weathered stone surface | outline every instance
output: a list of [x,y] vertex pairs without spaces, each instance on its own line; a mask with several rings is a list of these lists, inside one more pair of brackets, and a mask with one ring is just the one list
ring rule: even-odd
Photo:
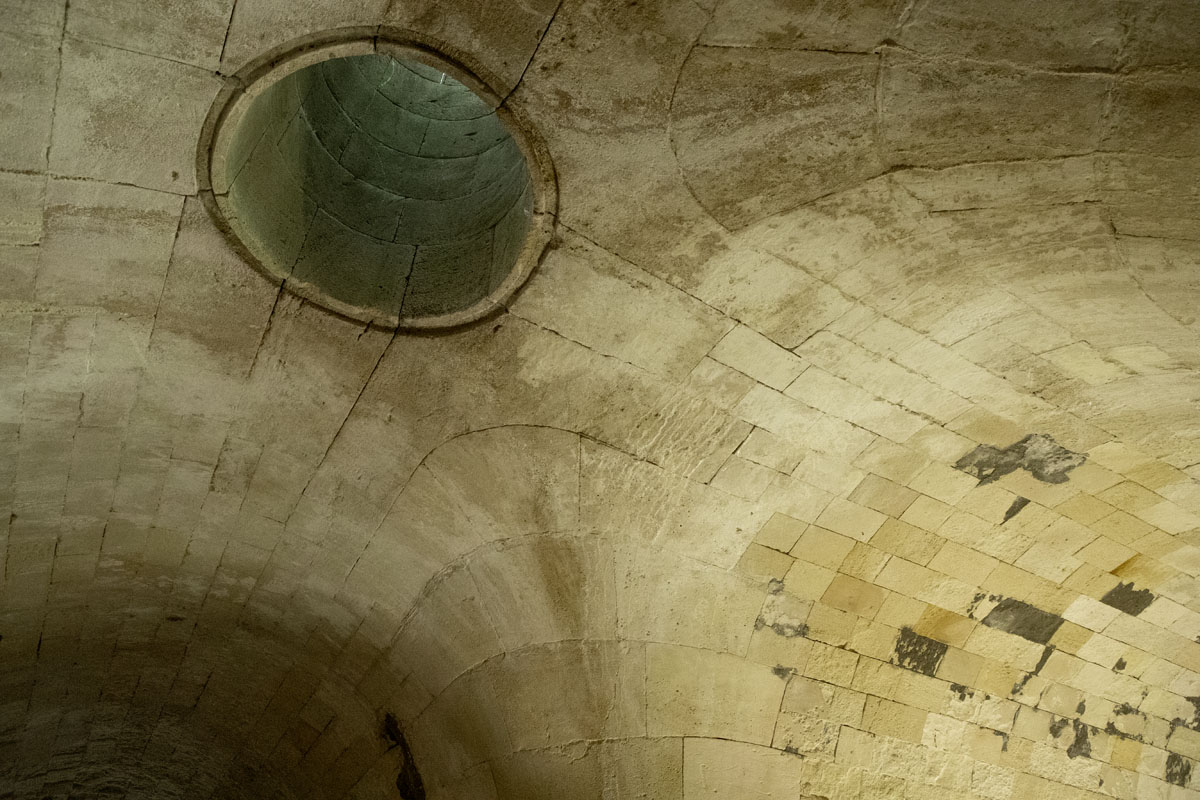
[[[550,329],[572,341],[647,370],[678,379],[689,373],[730,327],[728,320],[692,297],[568,232],[539,267],[539,280],[521,293],[511,308],[513,314]],[[593,311],[603,305],[611,310],[601,319]]]
[[1101,601],[1128,614],[1136,616],[1146,609],[1155,599],[1154,594],[1147,589],[1134,589],[1132,583],[1120,583],[1104,594]]
[[697,47],[685,62],[671,108],[673,144],[687,183],[705,209],[727,228],[741,228],[762,218],[847,187],[882,172],[874,97],[878,60],[876,56],[742,48]]
[[883,144],[890,162],[922,166],[943,166],[972,161],[1031,159],[1074,155],[1092,151],[1098,145],[1100,116],[1112,79],[1106,76],[1030,72],[1009,66],[921,59],[890,49],[885,52],[880,90]]
[[337,0],[303,0],[299,2],[276,0],[237,0],[227,30],[227,35],[221,58],[222,72],[233,73],[244,67],[246,63],[272,49],[303,37],[337,28],[380,25],[384,11],[388,4],[387,0],[364,0],[348,3]]
[[561,3],[545,0],[523,0],[505,5],[503,13],[491,13],[487,7],[433,0],[389,4],[382,21],[386,25],[412,29],[442,41],[478,60],[501,80],[497,90],[505,94],[511,91],[522,77]]
[[1118,81],[1115,87],[1109,132],[1105,139],[1106,147],[1122,150],[1128,149],[1158,155],[1186,157],[1195,155],[1200,139],[1186,111],[1200,98],[1200,79],[1186,73],[1180,75],[1150,76]]
[[1031,434],[1003,449],[982,445],[964,456],[955,463],[955,467],[977,477],[981,485],[993,482],[1018,469],[1024,469],[1041,481],[1054,484],[1063,483],[1069,479],[1068,473],[1085,463],[1086,455],[1072,452],[1058,445],[1052,437],[1042,434]]
[[784,682],[767,667],[751,664],[733,656],[714,653],[704,649],[653,644],[646,647],[646,670],[647,733],[651,736],[712,736],[722,730],[733,734],[732,739],[764,745],[770,741],[775,717],[783,694]]
[[829,3],[812,0],[723,0],[716,4],[712,19],[700,39],[705,44],[726,46],[827,51],[846,51],[869,52],[892,35],[899,26],[904,5],[896,0],[874,0],[858,3],[847,1]]
[[42,175],[0,172],[0,245],[37,245],[42,239],[42,210],[45,198],[46,179]]
[[[36,284],[36,296],[44,302],[71,305],[97,305],[117,311],[147,315],[154,313],[167,273],[184,198],[134,187],[108,185],[89,181],[53,179],[47,187],[45,229]],[[87,258],[92,267],[83,281],[76,271],[79,260]]]
[[[1020,800],[1027,798],[1181,798],[1194,794],[1200,684],[1200,438],[1195,423],[1200,248],[1195,69],[1200,34],[1191,0],[1083,3],[748,0],[528,3],[216,0],[191,4],[0,1],[0,339],[0,796],[40,797],[529,798]],[[562,188],[559,242],[508,311],[438,336],[400,333],[339,318],[258,275],[215,226],[191,185],[199,124],[225,74],[283,42],[340,26],[413,26],[489,76],[546,139]],[[361,142],[329,157],[380,174],[395,166]],[[451,157],[468,149],[466,132],[436,143]],[[462,220],[425,214],[419,226],[451,231]]]
[[1008,632],[1040,644],[1046,644],[1063,623],[1062,618],[1011,598],[1003,598],[982,620],[983,624]]
[[204,0],[182,4],[156,0],[148,3],[135,0],[81,0],[71,5],[67,33],[78,38],[186,63],[214,71],[219,65],[231,14],[236,0]]
[[[26,171],[44,171],[55,109],[55,91],[59,71],[58,36],[60,28],[52,18],[39,17],[27,9],[19,9],[4,15],[8,24],[18,18],[26,23],[19,28],[0,27],[0,113],[6,121],[0,131],[0,169]],[[51,8],[54,4],[46,3],[45,8]]]
[[897,663],[906,668],[930,676],[935,674],[947,650],[947,645],[916,633],[910,627],[901,630],[899,639],[896,644],[895,656]]
[[1132,23],[1130,11],[1113,0],[1074,0],[1045,7],[1032,0],[1008,0],[1002,3],[992,3],[981,0],[957,1],[933,0],[916,8],[898,36],[899,44],[926,53],[941,53],[979,60],[1008,62],[1060,69],[1111,68],[1116,65],[1126,29]]
[[[63,60],[49,169],[56,174],[90,178],[116,183],[127,183],[166,192],[188,194],[195,191],[194,149],[199,128],[220,86],[219,79],[202,69],[107,46],[71,39],[63,43]],[[146,103],[147,98],[161,98],[155,103]]]

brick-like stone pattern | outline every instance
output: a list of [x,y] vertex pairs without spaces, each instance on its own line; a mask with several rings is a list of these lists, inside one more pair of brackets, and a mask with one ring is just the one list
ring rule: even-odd
[[[1200,436],[1194,426],[1200,151],[1196,130],[1200,16],[1189,2],[833,3],[800,12],[769,0],[619,4],[518,2],[504,15],[471,3],[71,0],[0,0],[0,622],[0,797],[651,798],[749,797],[1007,800],[1195,797],[1200,728]],[[561,236],[506,312],[441,336],[398,336],[330,314],[260,277],[231,249],[195,196],[192,146],[222,76],[283,41],[336,25],[406,25],[478,56],[537,122],[558,167]]]

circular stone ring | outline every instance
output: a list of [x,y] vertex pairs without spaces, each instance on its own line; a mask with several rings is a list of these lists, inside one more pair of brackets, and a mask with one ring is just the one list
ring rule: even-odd
[[558,192],[547,149],[510,99],[499,96],[481,68],[465,65],[463,56],[409,31],[368,28],[331,31],[273,50],[230,77],[210,110],[199,143],[197,164],[200,193],[211,214],[244,257],[265,275],[301,297],[343,316],[388,328],[417,329],[448,328],[472,322],[503,306],[531,274],[553,234]]

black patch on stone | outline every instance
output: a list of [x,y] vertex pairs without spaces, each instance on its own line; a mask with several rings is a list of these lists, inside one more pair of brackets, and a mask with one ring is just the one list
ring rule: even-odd
[[1169,783],[1182,787],[1186,787],[1190,779],[1192,770],[1192,762],[1179,754],[1173,753],[1169,753],[1166,761],[1165,780]]
[[415,765],[410,747],[396,717],[389,712],[384,714],[382,737],[389,742],[388,750],[400,747],[403,760],[400,772],[396,780],[396,786],[400,793],[401,800],[426,800],[426,792],[423,782]]
[[1127,665],[1126,659],[1120,657],[1113,667],[1113,671],[1121,671],[1125,669]]
[[1200,696],[1194,697],[1185,697],[1193,707],[1193,715],[1191,720],[1187,720],[1177,717],[1169,721],[1169,733],[1173,733],[1177,727],[1183,727],[1191,730],[1200,731]]
[[1114,713],[1119,716],[1130,715],[1140,713],[1132,705],[1126,702],[1124,702],[1114,708]]
[[1038,675],[1047,662],[1051,655],[1056,649],[1054,645],[1047,645],[1044,649],[1042,654],[1034,668],[1031,672],[1025,674],[1020,681],[1014,684],[1011,694],[1015,695],[1019,693],[1033,676]]
[[1075,734],[1074,740],[1067,750],[1068,757],[1073,759],[1079,756],[1090,756],[1091,752],[1091,748],[1089,738],[1089,726],[1077,719],[1071,721]]
[[1012,598],[1004,598],[983,618],[982,623],[990,627],[1005,631],[1039,644],[1047,644],[1064,620],[1058,616]]
[[[755,631],[768,628],[778,635],[787,638],[799,638],[807,636],[810,627],[805,623],[788,621],[779,618],[785,615],[777,614],[777,596],[783,592],[784,586],[782,581],[772,579],[769,584],[769,593],[762,609],[754,624]],[[775,617],[774,621],[769,617]]]
[[1070,451],[1058,445],[1051,436],[1044,434],[1030,434],[1014,444],[1002,449],[986,445],[980,445],[957,461],[954,467],[978,478],[981,485],[991,483],[1018,469],[1024,469],[1043,482],[1057,484],[1068,481],[1067,473],[1085,462],[1087,455]]
[[172,622],[176,622],[183,621],[185,617],[178,615],[168,615],[165,620]]
[[950,686],[951,691],[957,694],[959,701],[963,701],[968,697],[974,697],[974,691],[965,685],[955,683],[951,683]]
[[1009,739],[1009,735],[1008,733],[993,729],[992,732],[993,734],[1002,738],[1002,744],[1001,751],[1005,753],[1008,749]]
[[804,623],[797,624],[781,622],[769,623],[761,616],[756,619],[754,627],[757,630],[764,628],[768,628],[780,636],[787,638],[801,638],[807,636],[809,629],[808,625]]
[[772,672],[778,677],[785,680],[789,678],[796,673],[794,669],[781,665],[777,665],[772,668]]
[[1147,589],[1134,590],[1132,582],[1128,583],[1120,583],[1104,595],[1100,600],[1104,603],[1133,616],[1139,615],[1152,603],[1155,598],[1154,594]]
[[1003,520],[1001,524],[1005,523],[1011,519],[1029,504],[1030,500],[1027,498],[1018,496],[1013,502],[1005,513]]
[[948,648],[947,644],[916,633],[910,628],[904,627],[900,632],[895,649],[896,663],[907,669],[932,677],[935,673]]
[[798,748],[794,745],[787,745],[783,747],[783,752],[793,755],[800,755]]
[[1200,728],[1200,696],[1189,696],[1184,698],[1193,706],[1193,715],[1192,728]]
[[1084,714],[1086,710],[1086,702],[1081,700],[1078,704],[1076,708],[1076,713],[1080,715]]
[[1105,733],[1123,739],[1131,740],[1144,743],[1143,737],[1140,735],[1135,735],[1124,732],[1118,729],[1112,721],[1106,723]]
[[1062,731],[1067,725],[1069,721],[1065,716],[1064,718],[1054,720],[1049,726],[1050,733],[1056,738],[1060,735]]

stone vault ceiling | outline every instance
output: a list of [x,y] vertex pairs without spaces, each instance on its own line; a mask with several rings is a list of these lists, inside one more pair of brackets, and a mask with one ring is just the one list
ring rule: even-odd
[[[0,797],[35,798],[892,799],[1182,798],[1200,795],[1200,315],[1200,7],[1192,0],[561,0],[0,0],[0,504]],[[504,104],[519,105],[544,138],[559,181],[556,242],[504,312],[450,334],[401,335],[330,314],[261,277],[231,247],[197,197],[196,148],[206,113],[237,71],[273,48],[339,27],[407,29],[486,73]]]

